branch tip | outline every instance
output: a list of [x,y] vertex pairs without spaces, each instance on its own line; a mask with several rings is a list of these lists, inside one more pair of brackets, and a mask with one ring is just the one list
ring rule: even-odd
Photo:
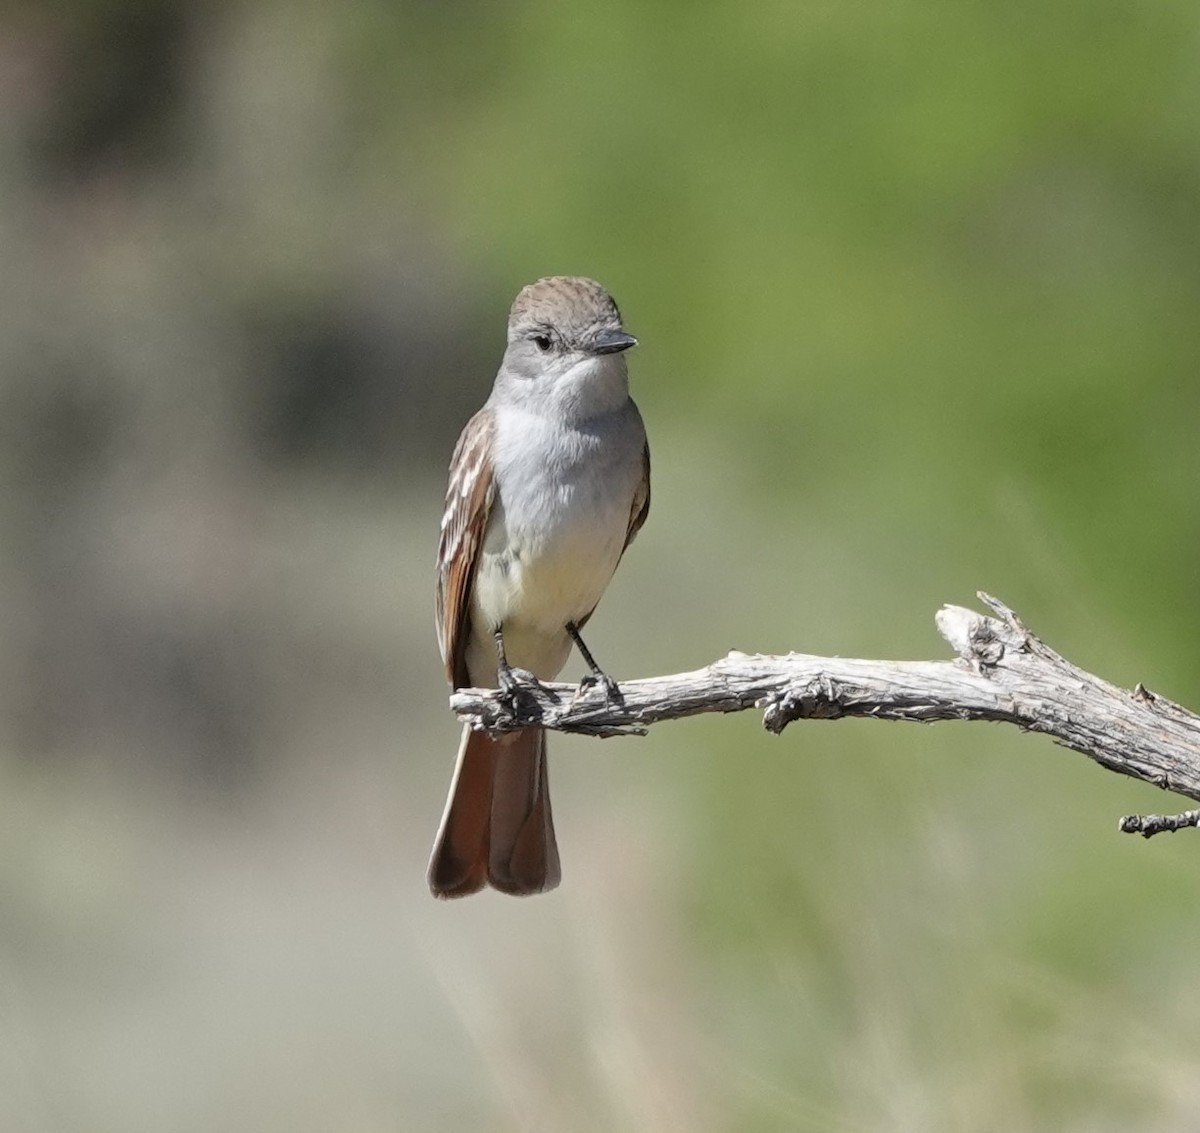
[[1019,643],[1023,648],[1033,636],[1018,615],[1002,601],[982,590],[976,592],[979,599],[993,611],[1015,639],[1014,644]]
[[935,624],[939,633],[959,656],[965,659],[970,659],[972,655],[971,640],[975,625],[981,620],[981,615],[967,608],[955,605],[943,605],[935,615]]
[[1164,832],[1175,832],[1182,829],[1200,826],[1200,809],[1194,809],[1175,815],[1128,815],[1120,818],[1119,827],[1120,832],[1139,834],[1147,839]]
[[999,664],[1004,656],[1006,648],[1023,649],[1028,637],[1008,623],[963,607],[948,605],[939,610],[935,618],[938,630],[961,658],[980,668],[991,668]]

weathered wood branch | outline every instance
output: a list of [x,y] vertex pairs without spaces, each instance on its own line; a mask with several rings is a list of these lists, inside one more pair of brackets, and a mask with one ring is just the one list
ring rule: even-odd
[[[699,671],[621,682],[619,697],[609,701],[598,687],[583,691],[577,685],[523,681],[515,695],[495,690],[461,689],[451,696],[451,709],[474,728],[498,733],[535,724],[554,730],[601,736],[644,733],[650,724],[703,713],[762,708],[764,726],[777,733],[794,720],[857,717],[910,721],[975,720],[1011,723],[1026,731],[1042,733],[1108,768],[1200,802],[1200,717],[1139,685],[1128,692],[1074,666],[1036,637],[1006,605],[981,592],[978,596],[996,616],[945,605],[936,616],[937,629],[958,655],[955,660],[902,662],[836,658],[797,654],[771,657],[734,652]],[[1126,816],[1119,828],[1146,836],[1200,823],[1200,810],[1177,816]]]

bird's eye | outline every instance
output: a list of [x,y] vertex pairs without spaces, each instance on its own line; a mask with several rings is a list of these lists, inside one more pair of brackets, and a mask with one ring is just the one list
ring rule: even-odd
[[533,336],[532,340],[540,352],[546,352],[550,350],[552,344],[551,339],[548,335],[541,334]]

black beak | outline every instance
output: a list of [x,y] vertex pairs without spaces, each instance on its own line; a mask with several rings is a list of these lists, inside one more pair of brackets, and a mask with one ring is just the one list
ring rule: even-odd
[[632,335],[622,330],[616,329],[606,329],[599,332],[592,341],[591,352],[595,354],[608,354],[620,352],[637,345],[637,339]]

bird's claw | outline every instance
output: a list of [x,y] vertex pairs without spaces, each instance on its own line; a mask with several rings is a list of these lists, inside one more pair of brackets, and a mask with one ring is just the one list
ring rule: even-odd
[[620,703],[622,699],[621,693],[617,682],[603,672],[588,673],[580,679],[577,699],[587,696],[593,688],[599,688],[606,704]]
[[498,671],[498,686],[513,716],[520,720],[528,717],[535,718],[541,714],[536,694],[544,686],[530,670],[502,665]]
[[533,673],[521,668],[515,668],[505,665],[498,670],[498,682],[500,690],[510,697],[528,691],[530,686],[535,686],[539,683]]

